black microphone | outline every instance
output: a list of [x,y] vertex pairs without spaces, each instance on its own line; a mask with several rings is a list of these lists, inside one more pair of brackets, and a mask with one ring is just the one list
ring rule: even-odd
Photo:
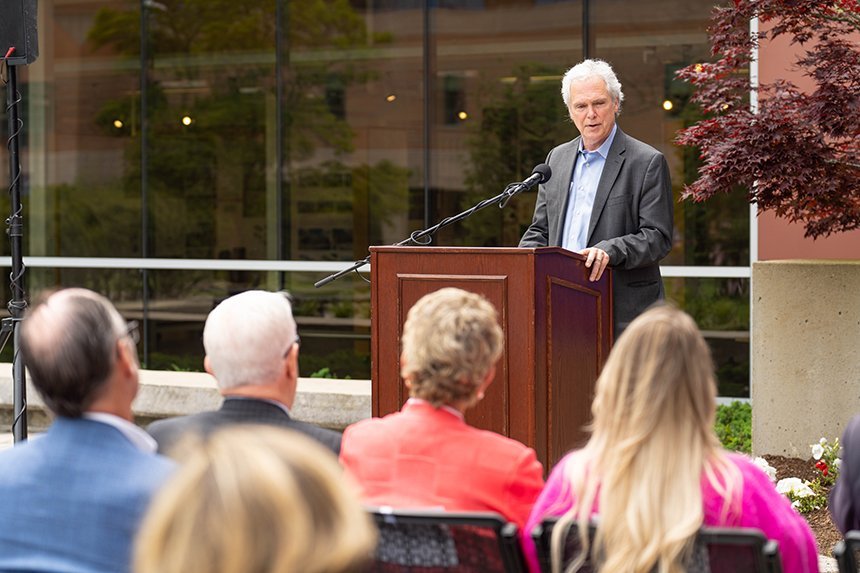
[[505,193],[500,203],[500,208],[505,206],[512,197],[521,192],[529,189],[536,185],[545,183],[551,178],[552,172],[551,168],[546,163],[542,163],[534,167],[531,175],[522,182],[511,184],[505,189]]

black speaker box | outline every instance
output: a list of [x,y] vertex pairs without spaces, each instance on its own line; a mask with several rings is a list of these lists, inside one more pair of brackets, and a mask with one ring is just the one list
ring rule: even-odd
[[0,60],[6,55],[11,46],[16,49],[7,61],[10,65],[31,64],[38,56],[37,23],[37,0],[0,0]]

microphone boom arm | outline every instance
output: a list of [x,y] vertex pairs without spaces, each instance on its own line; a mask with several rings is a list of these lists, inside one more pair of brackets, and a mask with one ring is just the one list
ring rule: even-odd
[[[423,230],[414,232],[407,238],[391,246],[404,246],[410,243],[425,246],[432,243],[432,236],[443,228],[467,218],[476,212],[492,204],[498,203],[500,208],[504,208],[509,200],[517,194],[532,187],[536,184],[546,182],[551,177],[551,170],[544,163],[536,167],[531,176],[522,182],[509,184],[502,193],[482,201],[468,209],[456,215],[443,219],[435,225]],[[369,264],[371,256],[369,255],[362,260],[358,261],[346,269],[337,272],[315,283],[316,288],[323,286],[353,271],[357,272],[359,268]]]

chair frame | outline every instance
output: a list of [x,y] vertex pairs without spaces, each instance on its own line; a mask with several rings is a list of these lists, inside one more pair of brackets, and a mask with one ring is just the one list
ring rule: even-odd
[[856,558],[856,552],[860,551],[860,530],[853,530],[845,533],[843,540],[839,541],[833,549],[833,555],[836,559],[840,573],[855,573],[860,572],[860,564]]
[[463,526],[472,526],[484,528],[495,533],[495,537],[498,543],[499,553],[506,573],[526,573],[527,569],[519,538],[517,525],[508,521],[501,515],[493,512],[453,512],[430,509],[426,510],[406,509],[397,509],[383,506],[365,508],[376,524],[436,525]]
[[[777,541],[766,538],[760,530],[749,528],[703,527],[699,533],[699,540],[706,546],[716,543],[743,546],[755,546],[759,547],[760,556],[756,563],[756,571],[766,573],[782,573],[782,564]],[[552,532],[559,518],[555,516],[546,518],[532,530],[532,536],[536,548],[541,571],[551,572],[551,546]],[[589,525],[589,539],[593,541],[597,528],[597,523],[593,521]],[[578,531],[577,525],[573,522],[571,532]],[[860,531],[856,539],[860,542]]]

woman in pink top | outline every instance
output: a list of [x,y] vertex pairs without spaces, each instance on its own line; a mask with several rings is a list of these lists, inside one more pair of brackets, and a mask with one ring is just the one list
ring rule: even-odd
[[[816,573],[818,569],[815,540],[805,520],[792,509],[787,499],[780,495],[764,473],[743,456],[723,451],[713,431],[716,401],[716,387],[709,348],[690,316],[675,308],[664,306],[649,310],[631,323],[616,343],[597,382],[591,438],[585,447],[564,457],[553,470],[526,524],[525,536],[546,516],[561,516],[564,521],[575,520],[584,526],[592,516],[599,514],[599,525],[594,543],[598,553],[605,556],[599,572],[648,573],[681,573],[683,560],[701,526],[757,527],[768,537],[778,541],[785,573]],[[532,542],[523,539],[531,571],[539,571]],[[561,563],[553,562],[553,571],[560,571]]]

